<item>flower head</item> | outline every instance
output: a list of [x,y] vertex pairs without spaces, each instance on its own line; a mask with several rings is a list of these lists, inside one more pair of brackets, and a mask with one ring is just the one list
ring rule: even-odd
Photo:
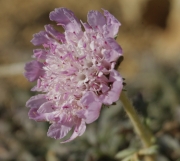
[[[114,38],[117,35],[120,24],[118,20],[112,15],[108,11],[104,10],[104,15],[97,11],[89,11],[87,18],[89,23],[83,23],[76,18],[73,12],[65,8],[58,8],[50,13],[50,20],[55,21],[64,28],[65,32],[61,34],[50,25],[46,25],[45,30],[33,35],[32,43],[36,46],[42,45],[43,48],[34,50],[33,56],[34,60],[26,64],[25,69],[25,76],[30,81],[37,81],[37,85],[31,89],[42,93],[32,97],[27,101],[26,106],[30,108],[29,113],[29,118],[38,121],[47,121],[51,123],[47,135],[50,137],[57,139],[63,139],[73,127],[74,131],[70,139],[63,142],[68,142],[83,134],[86,128],[86,124],[94,122],[99,116],[102,105],[110,105],[118,100],[123,86],[122,83],[122,79],[118,72],[114,69],[118,58],[122,56],[122,50]],[[84,31],[82,28],[83,25]]]

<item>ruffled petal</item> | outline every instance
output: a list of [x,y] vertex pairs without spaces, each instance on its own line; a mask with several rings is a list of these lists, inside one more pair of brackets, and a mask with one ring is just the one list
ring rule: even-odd
[[51,26],[53,25],[45,25],[45,28],[46,32],[50,34],[50,35],[58,40],[62,41],[60,42],[65,42],[65,35],[61,33],[60,33]]
[[80,119],[79,118],[77,125],[75,127],[74,131],[72,135],[68,140],[67,140],[60,143],[65,143],[69,142],[73,140],[77,137],[82,135],[85,131],[86,129],[86,125],[84,120]]
[[27,79],[31,82],[32,82],[38,79],[40,77],[38,76],[43,76],[44,74],[44,70],[41,68],[43,68],[43,64],[37,61],[32,61],[28,63],[26,63],[25,68],[25,72],[24,74]]
[[59,123],[53,123],[49,128],[48,132],[47,133],[48,136],[55,139],[61,139],[66,136],[69,131],[71,130],[72,126],[71,124],[67,126],[68,125],[57,124]]
[[110,73],[109,80],[109,82],[113,82],[118,81],[123,82],[122,78],[118,71],[114,70],[113,69]]
[[108,92],[103,101],[103,104],[108,105],[110,105],[115,102],[118,101],[119,97],[121,91],[123,86],[122,84],[123,83],[119,81],[115,81],[112,85],[112,87],[110,91]]
[[44,113],[42,114],[38,113],[38,108],[31,108],[28,113],[29,118],[32,119],[36,121],[50,121],[51,122],[56,121],[57,118],[55,117],[55,113]]
[[26,106],[30,108],[39,108],[43,103],[47,102],[47,101],[44,94],[40,94],[35,96],[34,96],[29,99],[26,103]]
[[35,58],[39,61],[40,60],[45,60],[46,58],[47,51],[43,49],[34,49],[33,51],[34,55],[33,53],[33,58]]
[[46,102],[40,106],[37,112],[40,113],[48,113],[53,112],[56,107],[55,107],[53,102],[51,101],[47,101],[49,102]]
[[119,53],[114,50],[106,50],[102,51],[102,52],[106,61],[109,62],[113,62],[117,61],[117,60],[119,57]]
[[106,22],[107,26],[106,24],[107,35],[105,36],[110,37],[115,38],[113,37],[117,36],[117,35],[119,28],[120,24],[121,25],[119,21],[111,14],[106,10],[103,9],[104,13],[104,15],[106,18]]
[[77,117],[82,119],[86,119],[87,114],[87,110],[85,109],[83,109],[76,112]]
[[112,49],[116,51],[118,54],[119,52],[119,56],[123,55],[122,54],[122,49],[119,44],[118,44],[114,38],[109,37],[105,39],[107,43],[111,48]]
[[99,117],[100,111],[102,104],[100,101],[93,92],[88,92],[82,97],[81,102],[83,105],[84,106],[86,107],[86,111],[84,111],[85,122],[89,124],[93,122]]
[[95,29],[99,27],[103,27],[106,23],[105,17],[99,12],[97,11],[90,11],[87,16],[87,20],[90,26]]
[[87,23],[85,23],[81,22],[81,23],[86,31],[88,31],[92,29],[92,27]]
[[117,101],[118,100],[123,87],[123,82],[122,78],[117,71],[111,71],[110,76],[110,81],[114,82],[113,83],[111,88],[108,92],[108,93],[104,95],[103,100],[103,104],[107,105],[111,105],[112,103]]
[[36,46],[38,45],[47,44],[49,40],[49,38],[46,32],[44,31],[40,31],[40,32],[33,35],[33,39],[31,41],[32,44]]
[[39,113],[37,112],[38,108],[31,108],[28,113],[29,118],[37,121],[41,121],[39,120],[43,121],[45,119],[38,119],[41,117]]
[[81,31],[81,26],[80,22],[76,17],[73,12],[65,8],[56,8],[55,10],[50,13],[50,20],[55,21],[59,24],[57,25],[62,25],[65,29],[67,31],[73,32],[77,32]]

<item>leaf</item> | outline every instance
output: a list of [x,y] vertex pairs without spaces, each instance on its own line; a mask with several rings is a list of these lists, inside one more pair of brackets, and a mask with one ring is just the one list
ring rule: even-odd
[[137,149],[129,148],[130,149],[126,149],[117,153],[115,156],[115,158],[120,159],[122,159],[131,155],[137,152]]
[[153,145],[155,146],[152,146],[148,148],[140,150],[139,153],[141,155],[151,155],[157,153],[158,149],[158,146],[157,145]]

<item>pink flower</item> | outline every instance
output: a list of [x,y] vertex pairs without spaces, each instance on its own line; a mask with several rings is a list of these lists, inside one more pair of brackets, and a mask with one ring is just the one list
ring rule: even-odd
[[[122,79],[118,72],[114,69],[118,58],[122,56],[122,50],[114,38],[117,35],[120,24],[118,20],[106,10],[104,10],[104,15],[97,11],[89,11],[87,18],[89,23],[83,23],[76,18],[73,12],[65,8],[58,8],[50,13],[50,19],[57,22],[57,25],[61,25],[65,29],[65,33],[60,33],[54,29],[51,25],[46,25],[45,30],[33,35],[32,43],[36,46],[42,45],[44,49],[36,49],[35,48],[33,58],[37,59],[28,63],[25,65],[25,76],[30,81],[37,81],[37,85],[31,90],[43,93],[32,97],[27,101],[26,106],[30,108],[29,113],[29,118],[38,121],[48,121],[51,125],[49,128],[47,135],[50,137],[57,139],[61,139],[66,136],[69,131],[74,127],[74,131],[70,139],[63,142],[68,142],[83,134],[86,128],[86,124],[94,122],[99,116],[102,104],[109,105],[118,100],[123,86],[122,83]],[[83,31],[81,24],[84,28]]]

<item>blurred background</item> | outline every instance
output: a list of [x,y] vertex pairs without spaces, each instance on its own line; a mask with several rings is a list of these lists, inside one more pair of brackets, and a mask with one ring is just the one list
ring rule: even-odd
[[25,106],[26,101],[35,93],[29,91],[35,85],[29,82],[24,78],[23,73],[24,64],[31,60],[32,51],[34,47],[30,42],[32,35],[44,29],[43,26],[50,23],[55,24],[49,20],[49,12],[59,7],[65,7],[71,9],[77,17],[84,21],[89,10],[97,10],[101,11],[101,8],[107,9],[111,13],[122,23],[117,40],[122,47],[125,58],[118,70],[126,80],[126,89],[130,98],[137,109],[140,116],[156,136],[159,147],[158,161],[180,161],[180,55],[180,0],[111,0],[107,1],[101,0],[40,0],[32,0],[28,1],[20,0],[0,0],[0,68],[0,161],[108,161],[119,160],[114,157],[118,152],[128,148],[140,148],[140,140],[134,133],[131,125],[119,102],[116,106],[103,107],[100,118],[92,124],[88,125],[85,134],[70,143],[60,145],[59,140],[55,140],[47,137],[46,134],[48,127],[48,123],[42,123],[29,120],[27,115],[28,110]]

